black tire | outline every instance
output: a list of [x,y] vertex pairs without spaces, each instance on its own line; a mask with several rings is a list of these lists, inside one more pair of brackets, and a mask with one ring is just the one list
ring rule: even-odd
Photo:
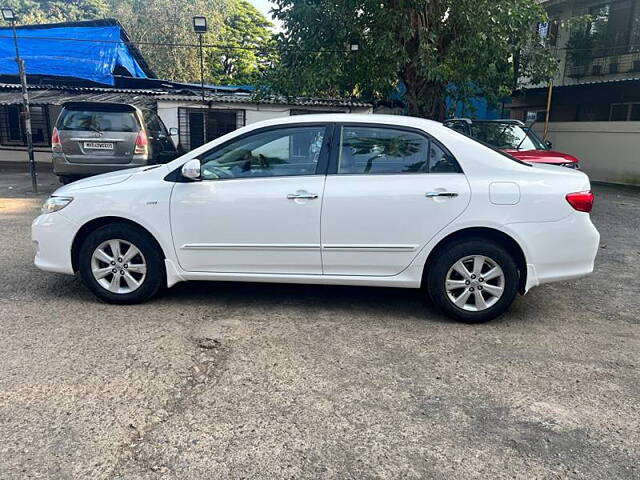
[[[518,267],[511,254],[502,245],[480,238],[471,238],[455,241],[439,249],[429,267],[426,278],[426,285],[433,304],[447,315],[457,320],[467,323],[481,323],[489,321],[499,316],[509,309],[518,291],[519,277]],[[455,263],[462,259],[478,255],[485,256],[502,269],[504,281],[502,294],[494,304],[483,310],[477,311],[469,311],[454,304],[446,289],[446,282],[448,273]],[[487,283],[482,283],[484,292],[479,292],[476,286],[469,302],[475,304],[475,295],[477,294],[489,299],[487,303],[494,298],[487,293]],[[453,294],[465,293],[467,286],[453,292]],[[481,279],[477,278],[469,281],[475,282],[468,287],[472,288]],[[466,307],[473,308],[473,304]],[[460,276],[460,281],[464,278]]]
[[[122,223],[115,223],[100,227],[87,236],[80,248],[79,255],[79,272],[84,283],[98,298],[108,303],[121,304],[134,304],[143,302],[153,297],[166,285],[166,273],[164,265],[163,255],[158,245],[148,233],[140,228]],[[128,293],[115,293],[102,286],[94,276],[92,270],[92,256],[95,250],[105,242],[116,239],[123,240],[135,246],[142,254],[146,269],[144,277],[136,273],[136,279],[141,281],[140,286]],[[129,284],[123,278],[119,283],[126,288]],[[106,276],[106,281],[110,281],[113,277]],[[124,268],[116,265],[116,269]]]
[[77,179],[75,177],[67,176],[60,176],[59,179],[60,183],[61,183],[64,185],[70,184],[71,183]]

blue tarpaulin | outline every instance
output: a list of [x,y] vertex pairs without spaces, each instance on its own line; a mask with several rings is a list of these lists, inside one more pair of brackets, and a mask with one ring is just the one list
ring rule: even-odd
[[[122,41],[123,35],[122,27],[117,23],[109,25],[94,25],[87,22],[79,22],[76,26],[69,24],[59,26],[51,25],[40,28],[32,26],[24,28],[17,27],[20,55],[24,59],[27,75],[37,75],[75,77],[107,85],[115,85],[114,70],[117,66],[126,69],[133,78],[150,78],[149,71],[139,62],[130,46]],[[0,32],[0,75],[18,75],[18,68],[15,59],[15,49],[11,29],[2,28]]]

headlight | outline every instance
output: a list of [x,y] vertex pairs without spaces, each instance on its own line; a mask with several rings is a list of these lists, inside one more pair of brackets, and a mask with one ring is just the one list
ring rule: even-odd
[[52,196],[46,201],[42,207],[41,213],[46,214],[56,212],[62,209],[68,205],[73,199],[73,197],[58,197]]

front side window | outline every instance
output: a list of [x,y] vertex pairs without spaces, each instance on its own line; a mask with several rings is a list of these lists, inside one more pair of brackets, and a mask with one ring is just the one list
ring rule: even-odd
[[241,139],[215,149],[201,158],[201,177],[206,180],[230,178],[247,178],[277,176],[315,175],[317,170],[326,130],[324,126],[312,126],[308,127],[295,127],[261,132]]
[[420,134],[398,129],[383,127],[346,126],[342,128],[341,144],[338,163],[338,174],[385,174],[408,173],[458,173],[462,171],[454,158],[434,142]]

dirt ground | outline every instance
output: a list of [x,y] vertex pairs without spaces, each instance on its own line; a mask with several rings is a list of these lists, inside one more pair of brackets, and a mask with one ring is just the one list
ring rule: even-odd
[[92,479],[305,478],[433,478],[437,479],[562,478],[640,479],[640,274],[640,189],[596,185],[594,221],[603,236],[595,273],[586,279],[540,287],[517,299],[509,314],[491,323],[474,327],[449,321],[423,302],[418,291],[368,288],[222,283],[182,283],[148,304],[126,307],[101,304],[74,277],[45,273],[34,268],[29,226],[47,195],[58,185],[50,173],[40,174],[41,195],[31,195],[28,175],[14,168],[0,168],[0,478]]

